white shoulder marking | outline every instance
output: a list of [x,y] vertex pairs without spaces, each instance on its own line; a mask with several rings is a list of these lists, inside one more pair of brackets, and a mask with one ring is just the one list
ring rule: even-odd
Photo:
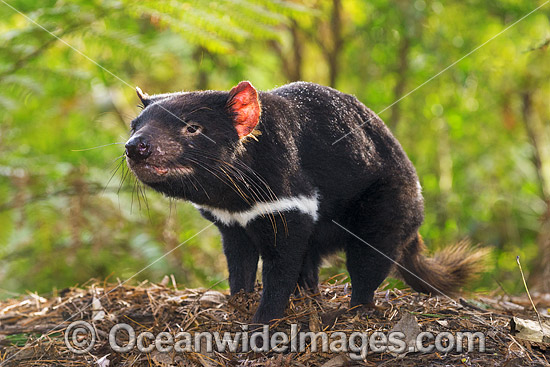
[[312,217],[315,222],[318,218],[318,213],[319,201],[317,193],[312,196],[301,195],[296,197],[284,198],[276,201],[266,202],[261,202],[257,203],[248,210],[240,212],[231,212],[227,210],[204,205],[193,204],[196,208],[208,211],[212,215],[220,222],[226,225],[230,225],[236,223],[244,227],[251,221],[260,216],[293,210],[297,210]]
[[422,187],[419,181],[417,179],[416,183],[417,191],[417,196],[420,200],[421,199],[423,198],[422,191]]

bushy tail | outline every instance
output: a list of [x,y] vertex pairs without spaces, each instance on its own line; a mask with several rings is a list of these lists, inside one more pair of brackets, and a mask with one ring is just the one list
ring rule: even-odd
[[469,282],[479,273],[484,270],[484,261],[489,251],[485,249],[473,247],[470,242],[466,240],[448,247],[429,258],[424,255],[426,248],[419,234],[404,250],[401,257],[401,263],[406,270],[399,266],[398,269],[405,282],[416,291],[424,293],[451,295],[456,293],[461,287]]

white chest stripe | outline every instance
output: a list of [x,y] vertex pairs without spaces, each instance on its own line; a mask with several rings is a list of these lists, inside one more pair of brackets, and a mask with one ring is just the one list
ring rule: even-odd
[[297,210],[312,217],[316,222],[318,218],[318,211],[319,201],[317,195],[309,196],[301,195],[296,197],[284,198],[276,201],[268,202],[263,202],[257,203],[248,210],[241,212],[231,212],[226,210],[208,206],[193,204],[196,207],[207,211],[216,218],[216,220],[226,225],[237,223],[244,227],[251,221],[260,216],[293,210]]

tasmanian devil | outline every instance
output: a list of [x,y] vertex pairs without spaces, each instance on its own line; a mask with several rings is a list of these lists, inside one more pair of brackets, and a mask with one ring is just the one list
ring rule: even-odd
[[374,305],[374,292],[387,276],[395,262],[402,277],[416,291],[434,294],[451,294],[479,270],[482,252],[463,245],[453,246],[430,259],[423,255],[424,245],[417,231],[423,220],[423,197],[415,169],[400,145],[379,117],[354,97],[331,88],[304,82],[292,83],[267,92],[259,92],[246,80],[229,91],[181,92],[149,96],[137,89],[144,110],[131,123],[131,137],[126,144],[127,163],[139,180],[165,195],[190,201],[219,228],[227,261],[231,294],[253,291],[259,257],[263,262],[262,271],[263,295],[252,322],[264,323],[282,317],[289,298],[296,286],[316,292],[318,285],[318,270],[324,256],[344,249],[352,284],[351,305]]

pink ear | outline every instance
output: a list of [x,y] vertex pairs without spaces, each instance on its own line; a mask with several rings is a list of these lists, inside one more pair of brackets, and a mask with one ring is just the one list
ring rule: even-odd
[[227,104],[228,109],[234,114],[234,125],[239,137],[242,138],[250,134],[254,129],[259,121],[260,115],[260,107],[257,90],[247,81],[242,81],[229,92],[229,98]]

